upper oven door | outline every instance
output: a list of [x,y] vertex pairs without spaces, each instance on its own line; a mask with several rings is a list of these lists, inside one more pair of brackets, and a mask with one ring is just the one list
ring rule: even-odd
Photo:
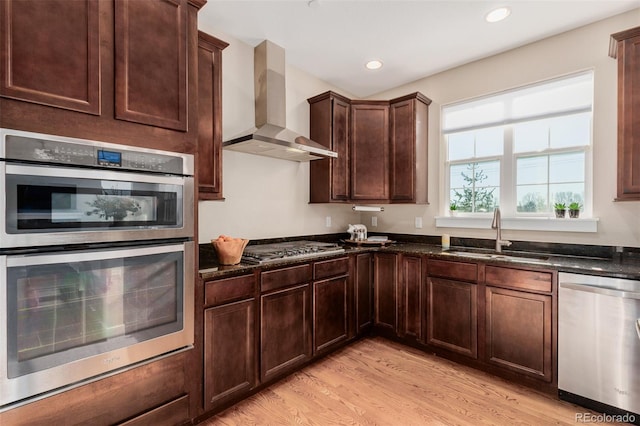
[[192,177],[81,168],[32,165],[22,163],[0,162],[0,179],[5,190],[0,192],[0,221],[4,226],[1,231],[0,248],[11,248],[55,245],[193,237],[194,182]]

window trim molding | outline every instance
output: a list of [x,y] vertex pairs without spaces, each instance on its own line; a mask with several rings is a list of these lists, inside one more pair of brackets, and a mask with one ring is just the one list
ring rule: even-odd
[[[597,233],[599,218],[568,218],[560,219],[548,217],[506,217],[502,216],[502,229],[507,230],[539,231]],[[492,217],[482,216],[435,216],[435,228],[456,228],[479,229],[491,229]]]

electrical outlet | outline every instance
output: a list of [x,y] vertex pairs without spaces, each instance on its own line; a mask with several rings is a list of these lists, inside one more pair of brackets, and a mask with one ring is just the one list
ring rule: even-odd
[[332,225],[332,220],[331,216],[326,216],[325,221],[325,226],[327,227],[331,227]]
[[372,216],[371,221],[371,226],[373,227],[377,227],[378,225],[378,221],[376,216]]
[[415,217],[415,228],[419,229],[423,227],[423,222],[422,217]]

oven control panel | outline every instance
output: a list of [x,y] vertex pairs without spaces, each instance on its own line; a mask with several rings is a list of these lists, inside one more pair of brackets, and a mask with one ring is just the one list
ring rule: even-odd
[[190,175],[189,170],[184,163],[184,154],[171,155],[171,153],[157,152],[148,149],[122,146],[92,141],[61,140],[57,137],[42,138],[12,134],[7,134],[3,141],[4,158],[11,160],[31,161],[41,163],[62,164],[66,165],[128,170],[155,172],[167,174]]

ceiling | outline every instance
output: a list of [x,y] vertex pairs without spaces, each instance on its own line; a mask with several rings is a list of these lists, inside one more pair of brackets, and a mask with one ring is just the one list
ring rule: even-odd
[[[199,13],[199,20],[206,22],[206,28],[214,28],[252,46],[267,39],[285,48],[287,62],[353,95],[363,98],[478,59],[489,56],[640,7],[640,0],[477,0],[473,1],[457,0],[361,0],[357,1],[335,0],[290,0],[286,1],[264,0],[209,0]],[[483,19],[486,13],[498,6],[509,6],[512,14],[504,21],[490,24]],[[380,59],[384,64],[381,69],[374,71],[367,70],[364,65],[370,59]]]

